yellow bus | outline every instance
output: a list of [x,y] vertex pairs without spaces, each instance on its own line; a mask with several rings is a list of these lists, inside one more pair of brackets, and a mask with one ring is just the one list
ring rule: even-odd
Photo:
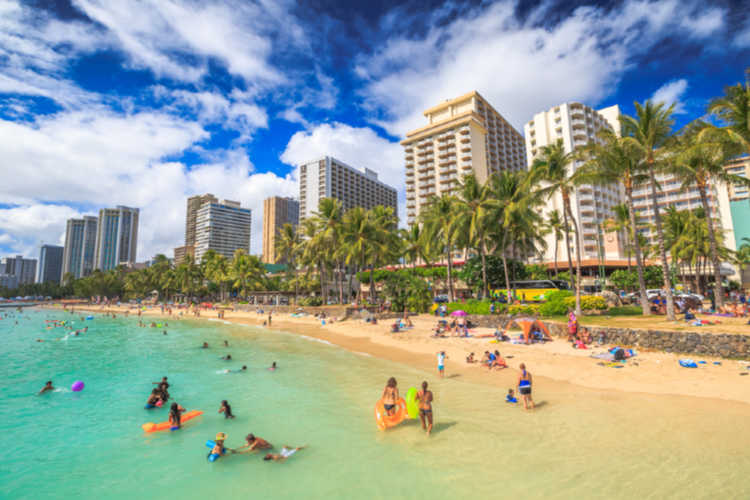
[[[514,298],[523,302],[538,301],[545,301],[545,295],[551,292],[559,290],[569,290],[569,286],[568,282],[561,280],[522,280],[511,282],[512,293]],[[496,299],[500,299],[500,297],[507,298],[507,289],[494,289],[490,291],[491,296]]]

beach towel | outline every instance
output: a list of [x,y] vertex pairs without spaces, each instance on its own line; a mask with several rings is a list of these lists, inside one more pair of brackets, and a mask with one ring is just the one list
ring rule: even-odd
[[591,354],[590,357],[597,359],[599,359],[609,361],[613,361],[614,357],[614,355],[610,353],[601,353],[597,354]]
[[680,366],[688,368],[696,368],[699,366],[696,362],[691,359],[680,359],[679,362]]

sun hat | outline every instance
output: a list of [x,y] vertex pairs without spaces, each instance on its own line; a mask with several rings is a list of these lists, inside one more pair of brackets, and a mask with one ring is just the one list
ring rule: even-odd
[[226,438],[226,434],[222,432],[217,433],[215,440],[225,440]]

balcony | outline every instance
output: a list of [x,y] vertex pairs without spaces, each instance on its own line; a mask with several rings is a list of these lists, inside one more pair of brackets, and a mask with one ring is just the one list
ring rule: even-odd
[[414,176],[414,172],[413,168],[411,169],[407,169],[406,172],[406,176],[408,177],[412,177]]

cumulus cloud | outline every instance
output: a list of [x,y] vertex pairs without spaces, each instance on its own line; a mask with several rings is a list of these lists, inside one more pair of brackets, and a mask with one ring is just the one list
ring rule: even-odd
[[674,113],[686,113],[684,104],[681,100],[688,87],[688,83],[686,79],[677,79],[667,83],[658,88],[651,97],[651,100],[656,103],[663,103],[667,106],[674,105]]
[[[724,17],[721,9],[705,9],[697,2],[630,0],[615,9],[579,7],[557,24],[546,25],[553,4],[545,2],[522,21],[516,15],[518,3],[508,0],[465,10],[459,17],[453,11],[440,11],[431,18],[428,28],[423,35],[391,36],[385,44],[357,60],[356,72],[366,82],[361,94],[376,123],[397,136],[425,124],[421,111],[447,99],[478,89],[518,130],[535,113],[566,101],[577,100],[596,105],[613,91],[634,57],[645,53],[666,36],[678,34],[687,39],[702,40],[722,29]],[[404,28],[417,19],[405,13],[396,24],[403,23]]]
[[305,131],[299,131],[292,136],[281,156],[282,161],[295,167],[303,163],[325,156],[332,156],[356,168],[368,168],[378,173],[379,180],[397,189],[399,196],[399,204],[398,211],[403,224],[405,220],[405,185],[403,149],[397,142],[392,142],[378,135],[372,128],[366,127],[360,128],[341,123],[322,124]]
[[39,245],[44,244],[63,245],[67,218],[79,217],[83,214],[74,208],[64,205],[34,204],[0,209],[0,245],[12,249],[17,253],[27,256],[38,256]]

